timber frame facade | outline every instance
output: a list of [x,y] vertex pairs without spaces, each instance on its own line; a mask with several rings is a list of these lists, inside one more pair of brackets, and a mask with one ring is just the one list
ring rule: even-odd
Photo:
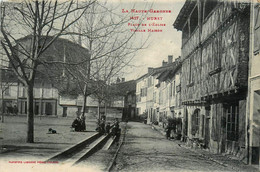
[[246,144],[247,140],[246,135],[246,103],[248,72],[249,44],[249,33],[250,11],[249,4],[241,3],[234,1],[186,0],[186,1],[173,25],[178,30],[182,30],[182,66],[181,87],[182,102],[184,106],[183,139],[192,144],[195,142],[205,147],[209,148],[212,152],[221,153],[230,153],[235,155],[242,159],[246,157]]

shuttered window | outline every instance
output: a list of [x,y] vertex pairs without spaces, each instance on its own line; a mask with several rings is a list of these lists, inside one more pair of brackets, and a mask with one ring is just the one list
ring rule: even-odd
[[258,3],[256,6],[255,4],[254,13],[254,20],[255,18],[254,25],[255,32],[254,35],[254,53],[257,54],[259,53],[260,49],[260,6]]
[[195,135],[196,133],[199,134],[199,130],[200,118],[200,110],[198,109],[196,109],[193,114],[192,117],[192,135]]
[[239,118],[238,105],[236,104],[232,105],[231,105],[227,107],[226,108],[226,128],[227,140],[233,141],[237,141],[238,139],[238,135],[239,131],[238,133],[239,125]]

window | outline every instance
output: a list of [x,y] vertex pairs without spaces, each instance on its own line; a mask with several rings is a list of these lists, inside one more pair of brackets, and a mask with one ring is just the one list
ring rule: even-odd
[[227,140],[233,141],[237,141],[238,139],[238,129],[239,123],[238,118],[239,120],[238,104],[234,104],[234,105],[227,106],[225,110],[226,112],[226,128]]
[[25,97],[26,93],[25,87],[22,87],[22,97]]
[[140,95],[136,95],[136,102],[140,102],[141,100],[141,96]]
[[147,96],[147,88],[142,88],[141,91],[141,97],[143,97]]
[[10,96],[10,90],[9,86],[3,89],[5,89],[4,92],[5,97],[6,96]]
[[254,38],[254,42],[255,40],[254,47],[254,53],[255,55],[259,53],[260,49],[260,42],[259,44],[260,40],[260,5],[258,4],[259,5],[255,5],[255,11],[254,9],[255,15],[254,13],[255,18],[254,33],[255,31]]
[[159,94],[159,104],[162,104],[163,102],[162,91],[160,91]]
[[175,94],[175,80],[173,83],[172,91],[173,97]]
[[156,102],[156,92],[154,92],[153,95],[153,102]]
[[199,130],[200,118],[200,110],[198,109],[196,109],[193,114],[192,117],[192,135],[199,134]]
[[176,91],[177,93],[181,91],[181,86],[180,83],[177,87],[176,85]]
[[204,17],[202,18],[206,19],[211,12],[217,5],[218,1],[217,3],[217,0],[206,0],[204,4]]
[[151,87],[153,85],[152,78],[153,77],[149,77],[148,80],[148,87]]
[[193,84],[194,80],[194,74],[195,76],[194,67],[194,56],[192,56],[189,60],[189,68],[190,66],[189,75],[189,82],[190,86]]
[[198,25],[198,7],[195,7],[195,8],[192,13],[190,17],[190,34],[192,34],[195,30]]
[[171,98],[173,95],[172,89],[173,85],[174,84],[170,83],[169,92]]
[[183,29],[182,34],[182,42],[183,44],[188,40],[189,36],[189,27],[187,22]]

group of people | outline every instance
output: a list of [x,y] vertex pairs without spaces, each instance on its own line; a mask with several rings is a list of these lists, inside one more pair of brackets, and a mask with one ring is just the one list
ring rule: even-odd
[[[96,129],[96,131],[97,131],[102,134],[109,134],[111,129],[112,134],[112,136],[116,136],[120,135],[121,131],[121,129],[119,127],[119,122],[117,118],[116,118],[112,126],[110,124],[110,122],[107,122],[107,125],[104,119],[98,120],[97,125],[98,125]],[[112,127],[112,131],[111,128],[111,126]]]
[[[101,118],[101,120],[98,119],[96,131],[97,131],[101,134],[109,134],[111,129],[112,134],[112,136],[120,136],[121,130],[119,126],[119,121],[116,117],[112,126],[110,124],[110,122],[106,122],[104,118]],[[79,131],[84,131],[86,130],[85,117],[82,113],[81,116],[79,112],[76,112],[76,116],[77,116],[75,120],[74,120],[72,124],[72,128],[74,128],[74,131],[81,132]],[[111,128],[111,126],[112,127],[112,131]]]
[[18,109],[16,105],[12,106],[13,105],[8,105],[10,106],[6,106],[6,110],[5,110],[7,114],[11,114],[16,115],[18,114]]
[[81,115],[77,112],[76,114],[77,116],[75,120],[74,120],[72,124],[72,129],[73,127],[75,131],[84,131],[86,130],[85,117],[82,113]]
[[111,131],[110,130],[111,127],[109,122],[106,124],[104,119],[99,120],[98,118],[97,125],[96,131],[97,131],[102,134],[107,134]]

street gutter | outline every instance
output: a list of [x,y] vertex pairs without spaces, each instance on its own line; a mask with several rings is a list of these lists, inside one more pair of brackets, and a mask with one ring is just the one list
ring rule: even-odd
[[125,124],[123,138],[114,156],[108,167],[106,171],[109,172],[111,171],[114,166],[118,155],[121,148],[121,147],[125,141],[126,130],[127,124],[126,122]]

